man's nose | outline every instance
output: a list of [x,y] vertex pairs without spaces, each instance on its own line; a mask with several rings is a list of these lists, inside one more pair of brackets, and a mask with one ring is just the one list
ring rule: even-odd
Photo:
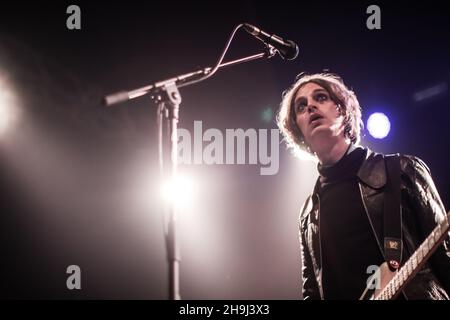
[[317,111],[317,107],[314,105],[310,103],[309,103],[307,107],[308,112],[311,113],[315,111],[316,109]]

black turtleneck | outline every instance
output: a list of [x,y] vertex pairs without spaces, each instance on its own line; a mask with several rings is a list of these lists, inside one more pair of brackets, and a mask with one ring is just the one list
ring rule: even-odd
[[363,205],[358,184],[357,173],[368,150],[358,147],[352,151],[345,154],[335,165],[326,167],[319,164],[318,169],[320,175],[318,192],[320,200],[320,233],[322,253],[322,274],[324,295],[325,299],[358,299],[365,288],[368,276],[367,269],[369,265],[378,265],[384,262]]

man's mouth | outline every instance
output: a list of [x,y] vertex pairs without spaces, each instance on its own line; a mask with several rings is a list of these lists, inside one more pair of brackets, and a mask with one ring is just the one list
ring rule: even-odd
[[318,114],[314,114],[310,116],[310,124],[317,120],[324,118]]

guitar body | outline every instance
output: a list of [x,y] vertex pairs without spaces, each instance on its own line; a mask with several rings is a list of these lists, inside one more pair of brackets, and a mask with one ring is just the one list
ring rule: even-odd
[[367,281],[366,289],[360,298],[360,300],[368,299],[371,300],[380,300],[380,295],[384,288],[386,288],[390,281],[393,279],[397,272],[392,272],[388,266],[386,262],[385,262],[375,270],[374,274],[369,277]]
[[450,212],[448,212],[445,219],[440,222],[405,263],[403,266],[394,272],[390,270],[386,262],[383,263],[367,281],[367,285],[360,299],[366,299],[369,290],[374,290],[370,300],[388,300],[395,299],[406,285],[417,273],[436,249],[446,237],[447,233],[450,229]]
[[380,295],[382,291],[394,277],[395,276],[397,272],[392,272],[386,262],[384,262],[379,268],[379,272],[378,277],[379,275],[379,284],[378,288],[375,288],[375,290],[371,299],[372,300],[378,300]]

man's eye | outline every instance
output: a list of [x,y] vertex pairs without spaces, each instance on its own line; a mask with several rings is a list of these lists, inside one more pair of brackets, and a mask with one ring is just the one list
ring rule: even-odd
[[326,101],[328,98],[328,96],[324,94],[319,94],[316,96],[316,100],[322,102],[322,101]]
[[300,113],[304,111],[306,107],[306,103],[302,102],[296,105],[296,110],[295,108],[296,113]]

